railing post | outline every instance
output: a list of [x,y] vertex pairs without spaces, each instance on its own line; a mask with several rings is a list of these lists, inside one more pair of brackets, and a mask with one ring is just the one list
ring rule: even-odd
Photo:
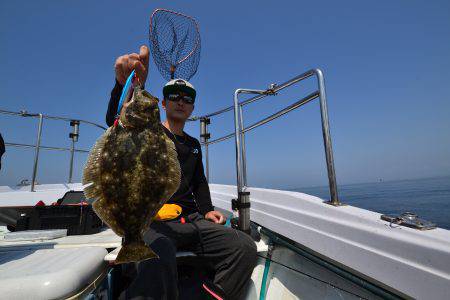
[[246,155],[245,136],[245,132],[243,131],[244,127],[243,114],[243,109],[242,105],[239,106],[240,120],[240,128],[242,144],[241,148],[242,154],[242,176],[241,180],[244,190],[247,186],[247,180]]
[[208,149],[209,145],[208,142],[210,138],[211,137],[209,132],[208,131],[208,126],[210,123],[210,118],[206,117],[200,119],[200,134],[201,142],[204,144],[205,148],[205,160],[206,178],[209,183],[209,153]]
[[40,146],[42,130],[43,122],[43,116],[42,114],[38,114],[39,118],[38,130],[37,137],[36,146],[34,163],[33,168],[32,179],[30,191],[33,192],[34,192],[36,178],[37,172],[38,163]]
[[71,122],[70,120],[70,126],[74,127],[73,130],[73,132],[69,134],[69,138],[71,138],[72,139],[70,153],[71,151],[70,161],[69,172],[69,176],[68,183],[72,183],[73,167],[74,156],[75,144],[78,140],[79,134],[79,127],[80,121],[76,120],[72,120]]
[[239,101],[238,97],[240,93],[253,94],[265,94],[268,92],[264,90],[257,90],[237,89],[234,94],[234,112],[235,134],[236,162],[237,188],[237,208],[239,212],[239,216],[238,225],[240,230],[247,233],[250,233],[250,192],[246,191],[246,185],[244,188],[243,163],[243,153],[241,142],[243,130],[242,111]]
[[247,200],[248,202],[249,197],[243,193],[242,182],[242,175],[241,144],[241,134],[242,129],[240,126],[241,122],[239,116],[239,101],[238,96],[241,90],[239,89],[235,91],[234,98],[234,115],[235,131],[236,165],[237,187],[237,208],[239,212],[239,216],[238,223],[239,229],[243,231],[249,230],[249,221],[250,217],[248,211],[248,216],[244,216],[247,209],[240,207],[243,201]]
[[338,198],[337,186],[336,179],[332,147],[329,125],[325,87],[323,74],[320,69],[315,69],[314,72],[317,77],[319,89],[319,93],[321,116],[323,137],[324,141],[325,152],[327,168],[329,183],[330,194],[331,200],[326,202],[332,205],[337,206],[341,205]]

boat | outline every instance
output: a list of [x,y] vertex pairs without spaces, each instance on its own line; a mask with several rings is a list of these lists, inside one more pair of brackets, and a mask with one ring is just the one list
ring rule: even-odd
[[[206,174],[209,178],[209,145],[235,138],[236,156],[236,185],[209,184],[213,205],[226,214],[232,222],[225,224],[247,232],[254,236],[259,258],[246,291],[246,299],[447,299],[450,294],[450,232],[407,212],[397,216],[389,216],[347,205],[339,200],[335,174],[323,72],[319,69],[312,69],[280,84],[273,84],[262,90],[238,89],[234,92],[233,105],[212,113],[190,119],[200,122],[200,136],[205,155]],[[108,228],[92,234],[66,235],[57,229],[37,231],[18,231],[10,233],[3,229],[0,240],[0,293],[4,299],[115,299],[120,288],[121,275],[119,267],[112,265],[122,240]],[[316,99],[319,100],[330,193],[330,199],[325,200],[304,193],[247,186],[245,134]],[[81,125],[105,129],[100,125],[82,120],[0,110],[0,113],[39,120],[36,144],[6,143],[7,147],[22,147],[35,148],[35,157],[31,181],[16,187],[0,187],[0,222],[11,229],[29,213],[26,209],[35,206],[40,200],[44,206],[69,199],[72,204],[86,201],[81,183],[72,183],[74,154],[88,151],[75,148]],[[286,89],[309,78],[316,78],[317,90],[279,111],[245,128],[242,107],[268,97],[274,97]],[[51,184],[36,184],[40,149],[66,151],[70,153],[69,183]],[[43,119],[55,119],[69,122],[73,128],[71,135],[72,144],[70,148],[49,147],[41,145]],[[235,131],[212,141],[208,127],[212,118],[230,111],[234,112]],[[184,266],[197,259],[191,252],[179,252],[177,257],[182,275]],[[239,98],[246,94],[252,96],[244,101]]]

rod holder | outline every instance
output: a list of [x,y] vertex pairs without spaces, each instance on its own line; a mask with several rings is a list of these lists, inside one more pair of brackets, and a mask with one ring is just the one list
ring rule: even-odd
[[206,117],[200,119],[200,134],[201,142],[203,143],[207,143],[210,138],[211,137],[209,132],[208,131],[208,126],[210,123],[210,118]]
[[205,160],[206,178],[209,183],[209,151],[208,147],[209,147],[208,143],[211,137],[210,133],[208,131],[208,126],[211,122],[209,117],[202,117],[204,118],[200,118],[200,137],[201,141],[204,145],[205,149]]
[[239,217],[238,222],[238,226],[240,230],[249,234],[251,230],[250,227],[250,192],[246,191],[244,192],[239,192],[238,194],[238,198],[236,199],[232,199],[232,210],[234,211],[238,211]]
[[73,127],[73,132],[69,133],[69,138],[71,138],[72,142],[71,141],[70,158],[69,174],[68,183],[72,183],[73,171],[73,165],[75,148],[75,144],[78,140],[79,134],[79,129],[80,121],[78,120],[71,120],[70,122],[70,126]]
[[70,126],[74,127],[73,130],[73,132],[69,134],[69,138],[70,138],[75,142],[79,141],[78,140],[79,134],[79,129],[80,121],[78,120],[74,120],[70,121]]

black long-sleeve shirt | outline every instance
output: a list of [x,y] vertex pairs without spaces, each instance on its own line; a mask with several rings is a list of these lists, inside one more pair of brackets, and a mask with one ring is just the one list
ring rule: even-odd
[[[182,173],[181,176],[181,182],[179,188],[167,203],[172,203],[180,205],[183,210],[182,214],[185,215],[199,211],[203,215],[210,211],[214,210],[211,200],[209,188],[204,172],[201,148],[200,144],[198,140],[184,133],[184,136],[173,135],[168,129],[162,126],[166,134],[175,144]],[[106,116],[106,122],[108,126],[112,126],[115,118],[121,93],[123,88],[117,81],[112,91]]]

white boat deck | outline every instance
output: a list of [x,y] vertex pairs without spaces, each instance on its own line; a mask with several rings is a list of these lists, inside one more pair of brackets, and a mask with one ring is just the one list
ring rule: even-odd
[[107,229],[95,234],[85,235],[78,235],[66,236],[54,239],[47,239],[27,241],[26,240],[16,241],[12,240],[12,241],[5,240],[4,237],[0,237],[0,251],[19,250],[44,248],[51,249],[72,248],[95,247],[100,247],[106,249],[118,248],[121,244],[121,237],[117,236],[111,229]]
[[106,274],[107,264],[103,259],[107,252],[103,247],[85,247],[83,248],[45,249],[26,249],[20,248],[15,250],[11,249],[4,251],[6,249],[0,249],[0,294],[2,299],[62,299],[70,297],[84,290]]
[[[300,193],[256,188],[249,188],[251,201],[251,219],[258,224],[289,239],[327,261],[360,277],[374,284],[401,296],[422,299],[446,299],[450,293],[450,231],[438,228],[426,231],[422,231],[390,224],[380,219],[380,214],[350,206],[335,207],[324,203],[320,198]],[[85,237],[70,236],[49,241],[19,242],[12,247],[11,243],[0,239],[0,252],[17,247],[23,250],[41,248],[78,248],[96,246],[107,248],[115,248],[120,245],[120,238],[107,231]],[[81,185],[53,185],[47,191],[44,186],[39,186],[38,192],[33,193],[22,190],[0,192],[0,206],[33,206],[38,198],[49,204],[60,198],[69,190],[81,190]],[[236,186],[209,184],[214,206],[230,211],[231,199],[236,197]]]
[[13,206],[33,206],[40,200],[44,202],[45,204],[50,205],[55,202],[60,198],[67,192],[71,190],[76,191],[82,191],[82,185],[79,183],[75,183],[71,184],[51,184],[35,185],[35,192],[30,192],[30,186],[15,187],[13,188],[6,186],[0,186],[0,207]]

